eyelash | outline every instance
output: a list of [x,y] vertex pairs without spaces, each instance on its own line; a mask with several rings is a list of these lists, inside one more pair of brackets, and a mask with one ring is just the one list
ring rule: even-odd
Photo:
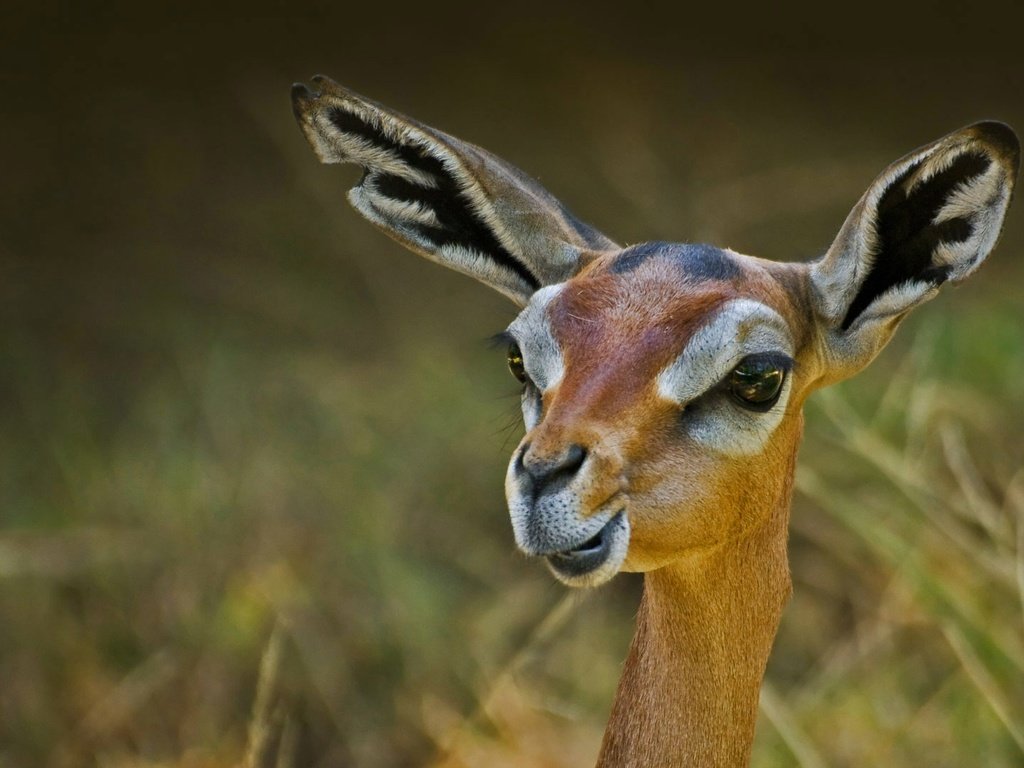
[[[731,398],[734,403],[748,411],[767,413],[777,404],[787,379],[795,366],[795,360],[780,351],[749,354],[741,359],[719,383],[702,396],[684,406],[683,412],[691,411],[695,403],[712,394],[723,394]],[[510,372],[521,384],[520,391],[523,397],[536,388],[525,367],[521,350],[516,340],[506,332],[491,338],[495,345],[503,343],[507,345],[507,362]],[[767,381],[768,377],[774,378],[779,373],[778,381]],[[767,386],[763,393],[757,390],[763,386]],[[759,398],[766,392],[768,397]]]
[[[682,409],[682,414],[687,415],[700,408],[707,399],[719,396],[726,397],[737,406],[756,413],[762,413],[770,411],[778,401],[786,381],[796,368],[796,362],[783,352],[767,352],[748,355],[737,362],[721,380],[698,397],[686,403]],[[731,386],[732,378],[738,368],[751,362],[764,363],[777,366],[783,373],[778,395],[762,407],[743,401],[734,395]]]

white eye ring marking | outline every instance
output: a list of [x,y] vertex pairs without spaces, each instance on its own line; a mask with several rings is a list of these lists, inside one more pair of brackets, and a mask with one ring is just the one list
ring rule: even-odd
[[538,390],[542,393],[558,385],[564,374],[564,362],[561,350],[552,333],[547,311],[551,302],[563,289],[564,283],[543,287],[535,293],[526,307],[508,328],[508,332],[517,342],[521,350],[524,366],[527,374]]
[[[683,406],[699,398],[720,382],[747,356],[758,353],[779,352],[793,356],[792,337],[784,320],[776,311],[761,303],[747,298],[726,302],[710,321],[693,335],[680,355],[659,374],[657,381],[658,393],[663,398]],[[741,456],[759,453],[784,416],[791,386],[791,374],[787,373],[778,401],[766,412],[751,411],[728,399],[712,401],[692,414],[684,426],[691,437],[711,450],[728,455]]]

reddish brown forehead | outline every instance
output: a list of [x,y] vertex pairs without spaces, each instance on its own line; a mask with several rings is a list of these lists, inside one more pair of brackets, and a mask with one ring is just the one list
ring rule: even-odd
[[649,263],[627,273],[617,274],[608,269],[589,272],[569,282],[549,308],[552,331],[562,350],[566,375],[560,388],[559,399],[571,398],[594,415],[615,413],[627,407],[630,401],[649,387],[655,376],[679,354],[686,342],[716,308],[734,294],[730,285],[719,280],[684,286],[675,276],[663,274],[671,266]]
[[685,246],[649,244],[598,259],[567,284],[547,309],[552,332],[561,349],[565,366],[565,377],[559,388],[558,400],[570,399],[596,414],[614,415],[651,386],[658,373],[678,356],[693,334],[705,324],[721,304],[744,295],[776,305],[780,286],[750,259],[706,246]]

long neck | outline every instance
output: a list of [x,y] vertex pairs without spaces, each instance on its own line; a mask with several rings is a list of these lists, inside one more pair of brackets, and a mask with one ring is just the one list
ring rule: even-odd
[[733,768],[749,764],[763,675],[782,611],[791,589],[786,546],[792,479],[792,466],[779,494],[758,517],[762,522],[737,541],[647,574],[634,638],[621,679],[598,763],[599,768],[630,766],[719,766]]

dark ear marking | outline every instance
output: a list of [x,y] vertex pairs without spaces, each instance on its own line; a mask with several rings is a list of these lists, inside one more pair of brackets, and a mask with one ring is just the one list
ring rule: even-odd
[[936,296],[941,285],[959,283],[972,274],[992,251],[1000,234],[1012,195],[1019,162],[1019,144],[1013,131],[1002,123],[980,122],[956,131],[901,158],[882,171],[853,208],[824,257],[810,264],[807,273],[814,319],[822,326],[821,345],[831,370],[824,381],[836,381],[862,368],[884,347],[903,318],[916,307]]
[[[454,246],[489,257],[518,276],[532,292],[541,286],[539,279],[499,241],[495,234],[474,211],[471,195],[454,177],[442,160],[430,154],[429,149],[411,141],[399,142],[386,133],[383,126],[376,127],[355,113],[335,106],[328,112],[328,120],[343,134],[364,141],[368,146],[394,154],[400,161],[419,173],[413,176],[379,170],[365,165],[363,177],[355,187],[367,190],[366,202],[382,218],[391,219],[393,226],[401,227],[424,241],[433,250]],[[404,210],[410,215],[404,221],[399,213]],[[388,202],[397,202],[406,206],[392,206]]]
[[940,212],[956,191],[965,187],[988,171],[993,161],[982,153],[966,151],[955,158],[948,167],[915,184],[913,177],[921,167],[921,162],[909,165],[890,185],[879,199],[875,224],[875,250],[870,256],[871,266],[841,325],[845,331],[872,301],[893,286],[912,281],[929,282],[936,286],[940,285],[949,277],[950,265],[932,263],[939,245],[963,242],[970,238],[974,230],[974,224],[964,215],[937,221]]
[[[541,286],[540,280],[501,243],[494,234],[472,210],[472,200],[441,167],[434,175],[436,185],[432,187],[421,186],[393,174],[367,172],[357,186],[372,187],[379,197],[416,205],[419,210],[432,212],[438,224],[410,222],[407,226],[437,250],[447,246],[455,246],[485,254],[502,266],[512,271],[534,292]],[[380,212],[381,202],[369,202]],[[426,160],[435,160],[427,155]]]
[[338,107],[328,110],[328,119],[340,132],[363,139],[369,146],[378,146],[392,152],[409,165],[428,174],[437,174],[443,170],[443,164],[437,159],[422,151],[418,151],[416,147],[396,141],[389,136],[380,128],[376,128],[355,113]]
[[393,238],[420,255],[482,281],[524,306],[538,288],[570,278],[596,253],[617,249],[616,245],[593,228],[573,217],[562,204],[532,179],[509,164],[479,148],[417,122],[351,92],[323,76],[314,77],[315,91],[298,83],[292,90],[293,108],[301,129],[318,157],[325,163],[351,163],[363,167],[364,174],[347,196],[358,212]]

